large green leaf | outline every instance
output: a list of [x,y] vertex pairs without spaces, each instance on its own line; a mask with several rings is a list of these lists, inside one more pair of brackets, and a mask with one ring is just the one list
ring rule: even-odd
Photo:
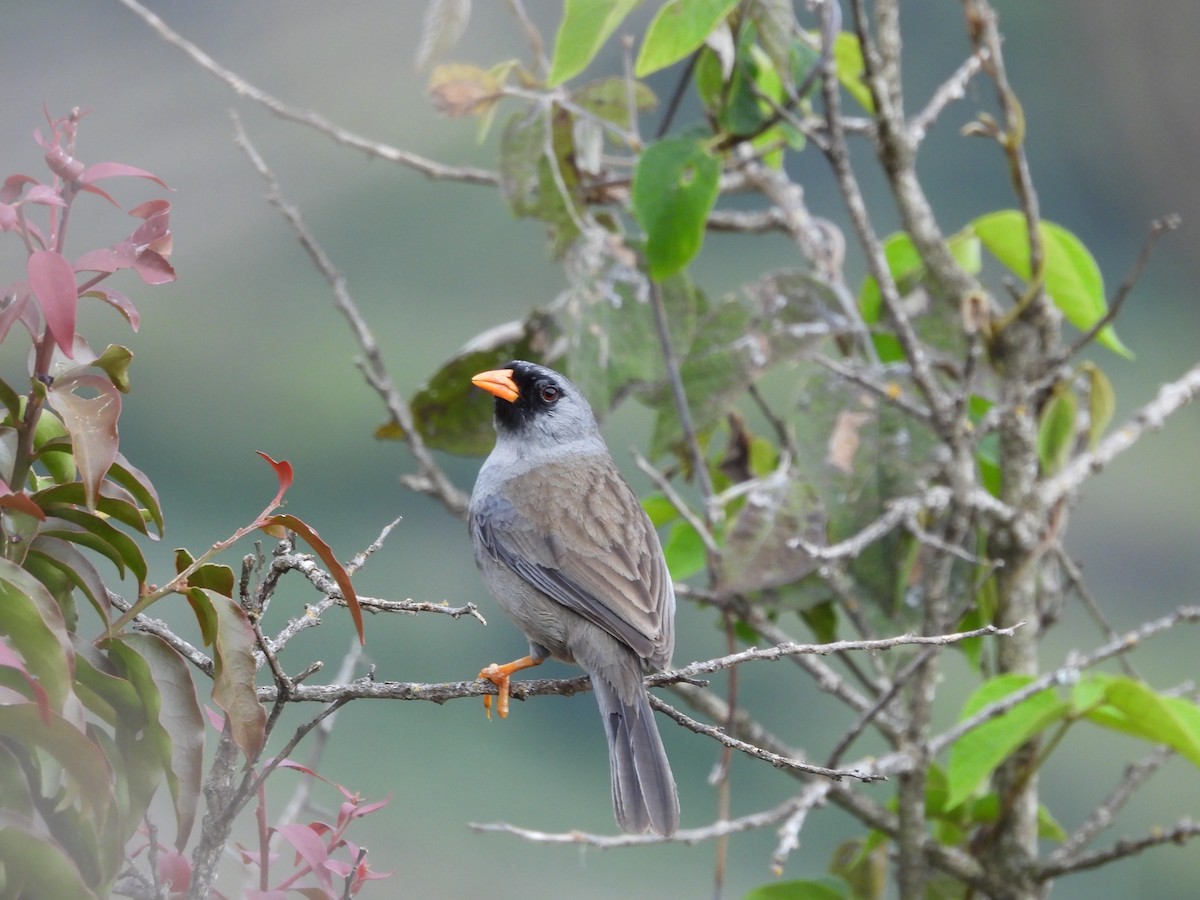
[[104,753],[84,732],[57,714],[51,713],[48,719],[43,719],[36,705],[31,703],[0,705],[0,735],[25,745],[43,750],[55,760],[71,781],[70,787],[64,788],[64,798],[77,794],[83,804],[83,809],[94,817],[96,821],[102,821],[112,800],[111,791],[112,772]]
[[702,245],[708,215],[718,196],[721,164],[700,141],[688,138],[669,138],[648,147],[638,162],[634,175],[631,198],[635,215],[647,235],[646,254],[650,276],[662,280],[680,271],[696,256]]
[[146,562],[137,543],[112,525],[102,516],[83,509],[59,505],[55,509],[55,515],[47,519],[40,529],[40,533],[77,543],[101,554],[113,562],[122,578],[127,566],[139,582],[144,582],[147,574]]
[[85,881],[70,855],[28,818],[6,810],[0,810],[0,892],[7,897],[40,898],[77,898],[83,900],[99,897]]
[[25,567],[31,567],[34,560],[39,558],[56,569],[70,581],[73,586],[83,592],[106,625],[110,622],[111,603],[104,582],[90,560],[70,542],[42,534],[31,545]]
[[[951,748],[947,772],[948,793],[945,809],[952,809],[972,795],[975,791],[1009,755],[1049,725],[1062,719],[1070,709],[1070,704],[1060,699],[1054,690],[1046,689],[1030,696],[1003,714],[984,723],[963,735]],[[1033,680],[1031,676],[1011,674],[996,677],[981,685],[965,703],[959,721],[967,720],[983,709],[1027,685]]]
[[1096,687],[1103,688],[1103,702],[1089,709],[1085,716],[1091,721],[1104,727],[1132,735],[1151,742],[1168,745],[1195,765],[1200,767],[1200,707],[1186,698],[1164,696],[1143,683],[1129,678],[1095,674],[1090,680],[1095,683],[1078,687],[1080,694],[1094,693]]
[[844,886],[834,881],[797,880],[786,882],[780,882],[763,885],[751,890],[744,896],[744,900],[844,900],[847,896]]
[[740,0],[668,0],[660,8],[648,28],[635,64],[636,77],[643,77],[679,61],[701,47],[706,39],[738,4]]
[[[1101,272],[1093,256],[1076,236],[1063,227],[1043,220],[1038,224],[1044,252],[1043,282],[1049,297],[1071,324],[1083,331],[1091,329],[1108,311]],[[1029,233],[1024,214],[1016,210],[1003,210],[983,215],[973,221],[972,227],[986,248],[998,261],[1015,274],[1029,282],[1032,278]],[[1097,335],[1098,342],[1122,356],[1132,359],[1132,353],[1119,339],[1111,325],[1107,325]]]
[[161,538],[164,528],[164,519],[158,495],[150,479],[140,470],[131,464],[122,454],[118,452],[108,474],[108,479],[124,488],[156,526],[157,533]]
[[550,86],[558,85],[579,73],[589,64],[606,41],[640,0],[566,0],[563,19],[557,32],[548,82]]
[[74,656],[61,609],[42,584],[28,572],[8,560],[0,559],[0,633],[24,660],[28,671],[34,675],[45,690],[55,711],[61,713],[69,710],[74,699],[72,687]]

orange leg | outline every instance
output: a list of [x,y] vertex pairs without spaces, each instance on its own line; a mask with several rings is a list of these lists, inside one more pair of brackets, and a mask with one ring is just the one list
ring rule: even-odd
[[[510,675],[518,671],[539,665],[543,660],[527,656],[518,660],[502,665],[493,663],[479,672],[478,679],[490,681],[498,687],[497,714],[502,718],[507,717],[509,705]],[[490,694],[484,696],[484,704],[489,720],[491,716],[492,698]]]

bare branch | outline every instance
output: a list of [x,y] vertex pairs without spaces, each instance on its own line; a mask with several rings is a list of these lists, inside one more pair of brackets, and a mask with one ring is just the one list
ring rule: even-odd
[[1176,380],[1163,385],[1154,399],[1131,417],[1127,423],[1101,440],[1094,450],[1083,453],[1071,460],[1060,473],[1044,482],[1041,488],[1042,500],[1048,506],[1076,490],[1093,474],[1100,471],[1119,455],[1130,448],[1148,432],[1159,430],[1168,418],[1200,394],[1200,363]]
[[1096,808],[1070,837],[1050,854],[1044,865],[1048,867],[1067,865],[1079,858],[1081,852],[1099,833],[1113,824],[1116,815],[1143,784],[1174,755],[1174,750],[1162,745],[1138,762],[1127,766],[1123,777],[1113,790]]
[[804,799],[803,793],[771,809],[730,820],[720,820],[701,828],[678,830],[674,835],[667,837],[652,834],[630,835],[600,835],[577,831],[554,833],[523,828],[506,823],[471,823],[468,827],[475,831],[509,834],[535,843],[552,844],[575,844],[603,850],[629,846],[669,843],[691,845],[733,834],[743,833],[774,825],[790,816]]
[[982,68],[988,52],[983,48],[977,48],[976,52],[969,56],[951,76],[937,88],[925,108],[910,121],[908,128],[910,139],[914,146],[920,144],[943,111],[951,103],[964,97],[966,87],[969,83]]
[[1106,313],[1089,329],[1076,340],[1055,362],[1061,362],[1074,356],[1095,339],[1099,333],[1119,316],[1123,306],[1138,282],[1160,238],[1167,232],[1176,230],[1181,225],[1181,218],[1174,213],[1152,221],[1150,231],[1132,268],[1117,290],[1109,304]]
[[465,519],[468,497],[451,482],[434,459],[415,425],[411,410],[407,402],[393,386],[382,359],[382,355],[373,335],[350,294],[345,278],[337,269],[306,225],[297,208],[286,202],[273,172],[250,141],[238,117],[234,112],[236,140],[267,185],[269,202],[284,216],[312,261],[332,289],[336,306],[346,319],[363,353],[359,366],[371,387],[380,395],[394,423],[401,428],[419,469],[419,481],[407,480],[408,484],[440,501],[452,514]]
[[1095,852],[1060,865],[1047,865],[1040,868],[1036,874],[1038,881],[1047,881],[1071,873],[1099,867],[1139,853],[1146,849],[1170,843],[1174,843],[1182,846],[1200,835],[1200,822],[1184,816],[1172,829],[1157,829],[1145,836],[1135,839],[1125,839],[1104,850]]
[[201,49],[170,28],[161,18],[134,0],[118,0],[128,9],[140,18],[162,39],[183,52],[197,65],[222,81],[238,95],[252,100],[281,118],[309,127],[343,146],[360,151],[371,157],[384,159],[413,169],[434,180],[448,180],[474,184],[495,185],[500,181],[495,172],[467,167],[452,167],[391,146],[362,137],[331,122],[316,112],[293,107],[279,100],[222,66]]
[[656,710],[663,713],[684,727],[696,733],[712,738],[725,746],[766,762],[777,768],[788,768],[811,775],[817,775],[839,781],[846,778],[867,783],[888,780],[886,775],[847,769],[836,769],[814,765],[795,758],[783,756],[753,745],[730,736],[722,728],[706,725],[688,716],[655,696],[650,694],[650,705]]

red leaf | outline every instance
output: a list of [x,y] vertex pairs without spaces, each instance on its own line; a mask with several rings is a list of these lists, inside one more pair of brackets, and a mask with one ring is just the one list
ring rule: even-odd
[[28,261],[28,281],[34,295],[38,300],[51,334],[68,358],[72,358],[78,293],[73,266],[60,254],[47,250],[38,250],[31,254]]
[[270,526],[281,525],[301,536],[316,552],[328,568],[336,582],[350,611],[361,643],[365,643],[362,611],[355,591],[348,574],[334,555],[332,550],[313,528],[297,517],[289,514],[280,514],[272,516],[260,522],[259,527],[264,529]]
[[279,482],[279,491],[266,509],[271,510],[277,508],[281,505],[283,496],[293,483],[294,473],[291,465],[287,460],[277,461],[262,451],[256,451],[258,455],[268,462],[274,470]]
[[23,492],[13,492],[4,481],[0,478],[0,507],[5,507],[16,510],[44,521],[46,517],[42,508]]
[[138,177],[150,179],[166,189],[168,185],[156,176],[145,170],[132,166],[115,162],[103,162],[87,166],[78,178],[83,184],[91,184],[98,180],[113,177]]
[[[121,406],[120,394],[110,380],[102,376],[82,374],[57,380],[47,391],[47,401],[62,419],[72,441],[72,450],[84,487],[86,503],[90,509],[95,510],[100,495],[101,483],[116,458],[118,449],[118,422]],[[80,387],[95,391],[97,396],[85,397],[75,392]],[[66,354],[67,346],[60,344],[60,349]]]

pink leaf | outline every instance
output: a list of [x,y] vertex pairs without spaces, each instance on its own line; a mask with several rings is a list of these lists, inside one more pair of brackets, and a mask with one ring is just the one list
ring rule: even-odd
[[203,708],[203,713],[208,719],[211,726],[219,733],[224,731],[226,718],[223,714],[219,713],[205,705]]
[[[12,669],[24,680],[29,688],[38,707],[42,721],[49,726],[52,711],[50,705],[49,697],[45,689],[33,674],[28,671],[23,660],[6,642],[0,641],[0,667]],[[22,695],[21,700],[27,699]]]
[[[29,306],[29,300],[30,294],[23,282],[19,288],[14,285],[5,291],[6,296],[12,292],[13,300],[7,307],[0,311],[0,343],[4,340],[13,324],[18,321],[25,321],[27,326],[31,324],[24,318]],[[35,322],[30,329],[31,335],[35,335],[38,330]]]
[[308,865],[322,886],[332,890],[332,881],[327,866],[328,854],[324,844],[312,829],[302,824],[279,825],[275,830],[292,846]]
[[94,185],[86,184],[80,184],[80,190],[97,195],[108,201],[115,206],[120,208],[120,204],[108,193],[102,189]]
[[160,851],[158,857],[158,877],[160,882],[169,885],[173,893],[184,893],[190,888],[192,869],[189,859],[177,850],[170,849],[165,851]]
[[[117,426],[121,405],[120,394],[111,381],[100,375],[83,374],[57,380],[48,390],[47,399],[51,407],[60,415],[72,441],[72,450],[84,488],[88,508],[94,510],[100,494],[101,483],[116,457],[118,449],[118,431]],[[95,392],[96,396],[85,397],[76,392],[80,387]]]
[[78,293],[73,266],[60,254],[49,250],[38,250],[30,255],[27,268],[29,284],[40,305],[51,335],[70,358],[74,338]]
[[159,253],[153,250],[147,249],[139,252],[132,266],[144,282],[149,285],[157,285],[171,282],[176,279],[176,273],[168,261]]
[[19,220],[16,210],[12,205],[5,203],[0,203],[0,231],[7,232],[15,230],[18,226]]
[[34,185],[26,194],[22,201],[24,203],[36,203],[45,205],[62,207],[66,205],[59,192],[49,185],[39,183]]
[[136,167],[116,162],[103,162],[87,166],[78,178],[83,184],[91,184],[101,179],[113,177],[138,177],[150,179],[166,189],[168,185],[152,173]]
[[5,179],[0,189],[0,202],[7,203],[12,203],[19,199],[25,184],[38,184],[37,180],[30,176],[18,174],[14,174]]
[[140,324],[140,318],[139,313],[127,296],[114,290],[95,288],[84,293],[83,296],[99,299],[118,310],[126,319],[134,332],[137,332]]

